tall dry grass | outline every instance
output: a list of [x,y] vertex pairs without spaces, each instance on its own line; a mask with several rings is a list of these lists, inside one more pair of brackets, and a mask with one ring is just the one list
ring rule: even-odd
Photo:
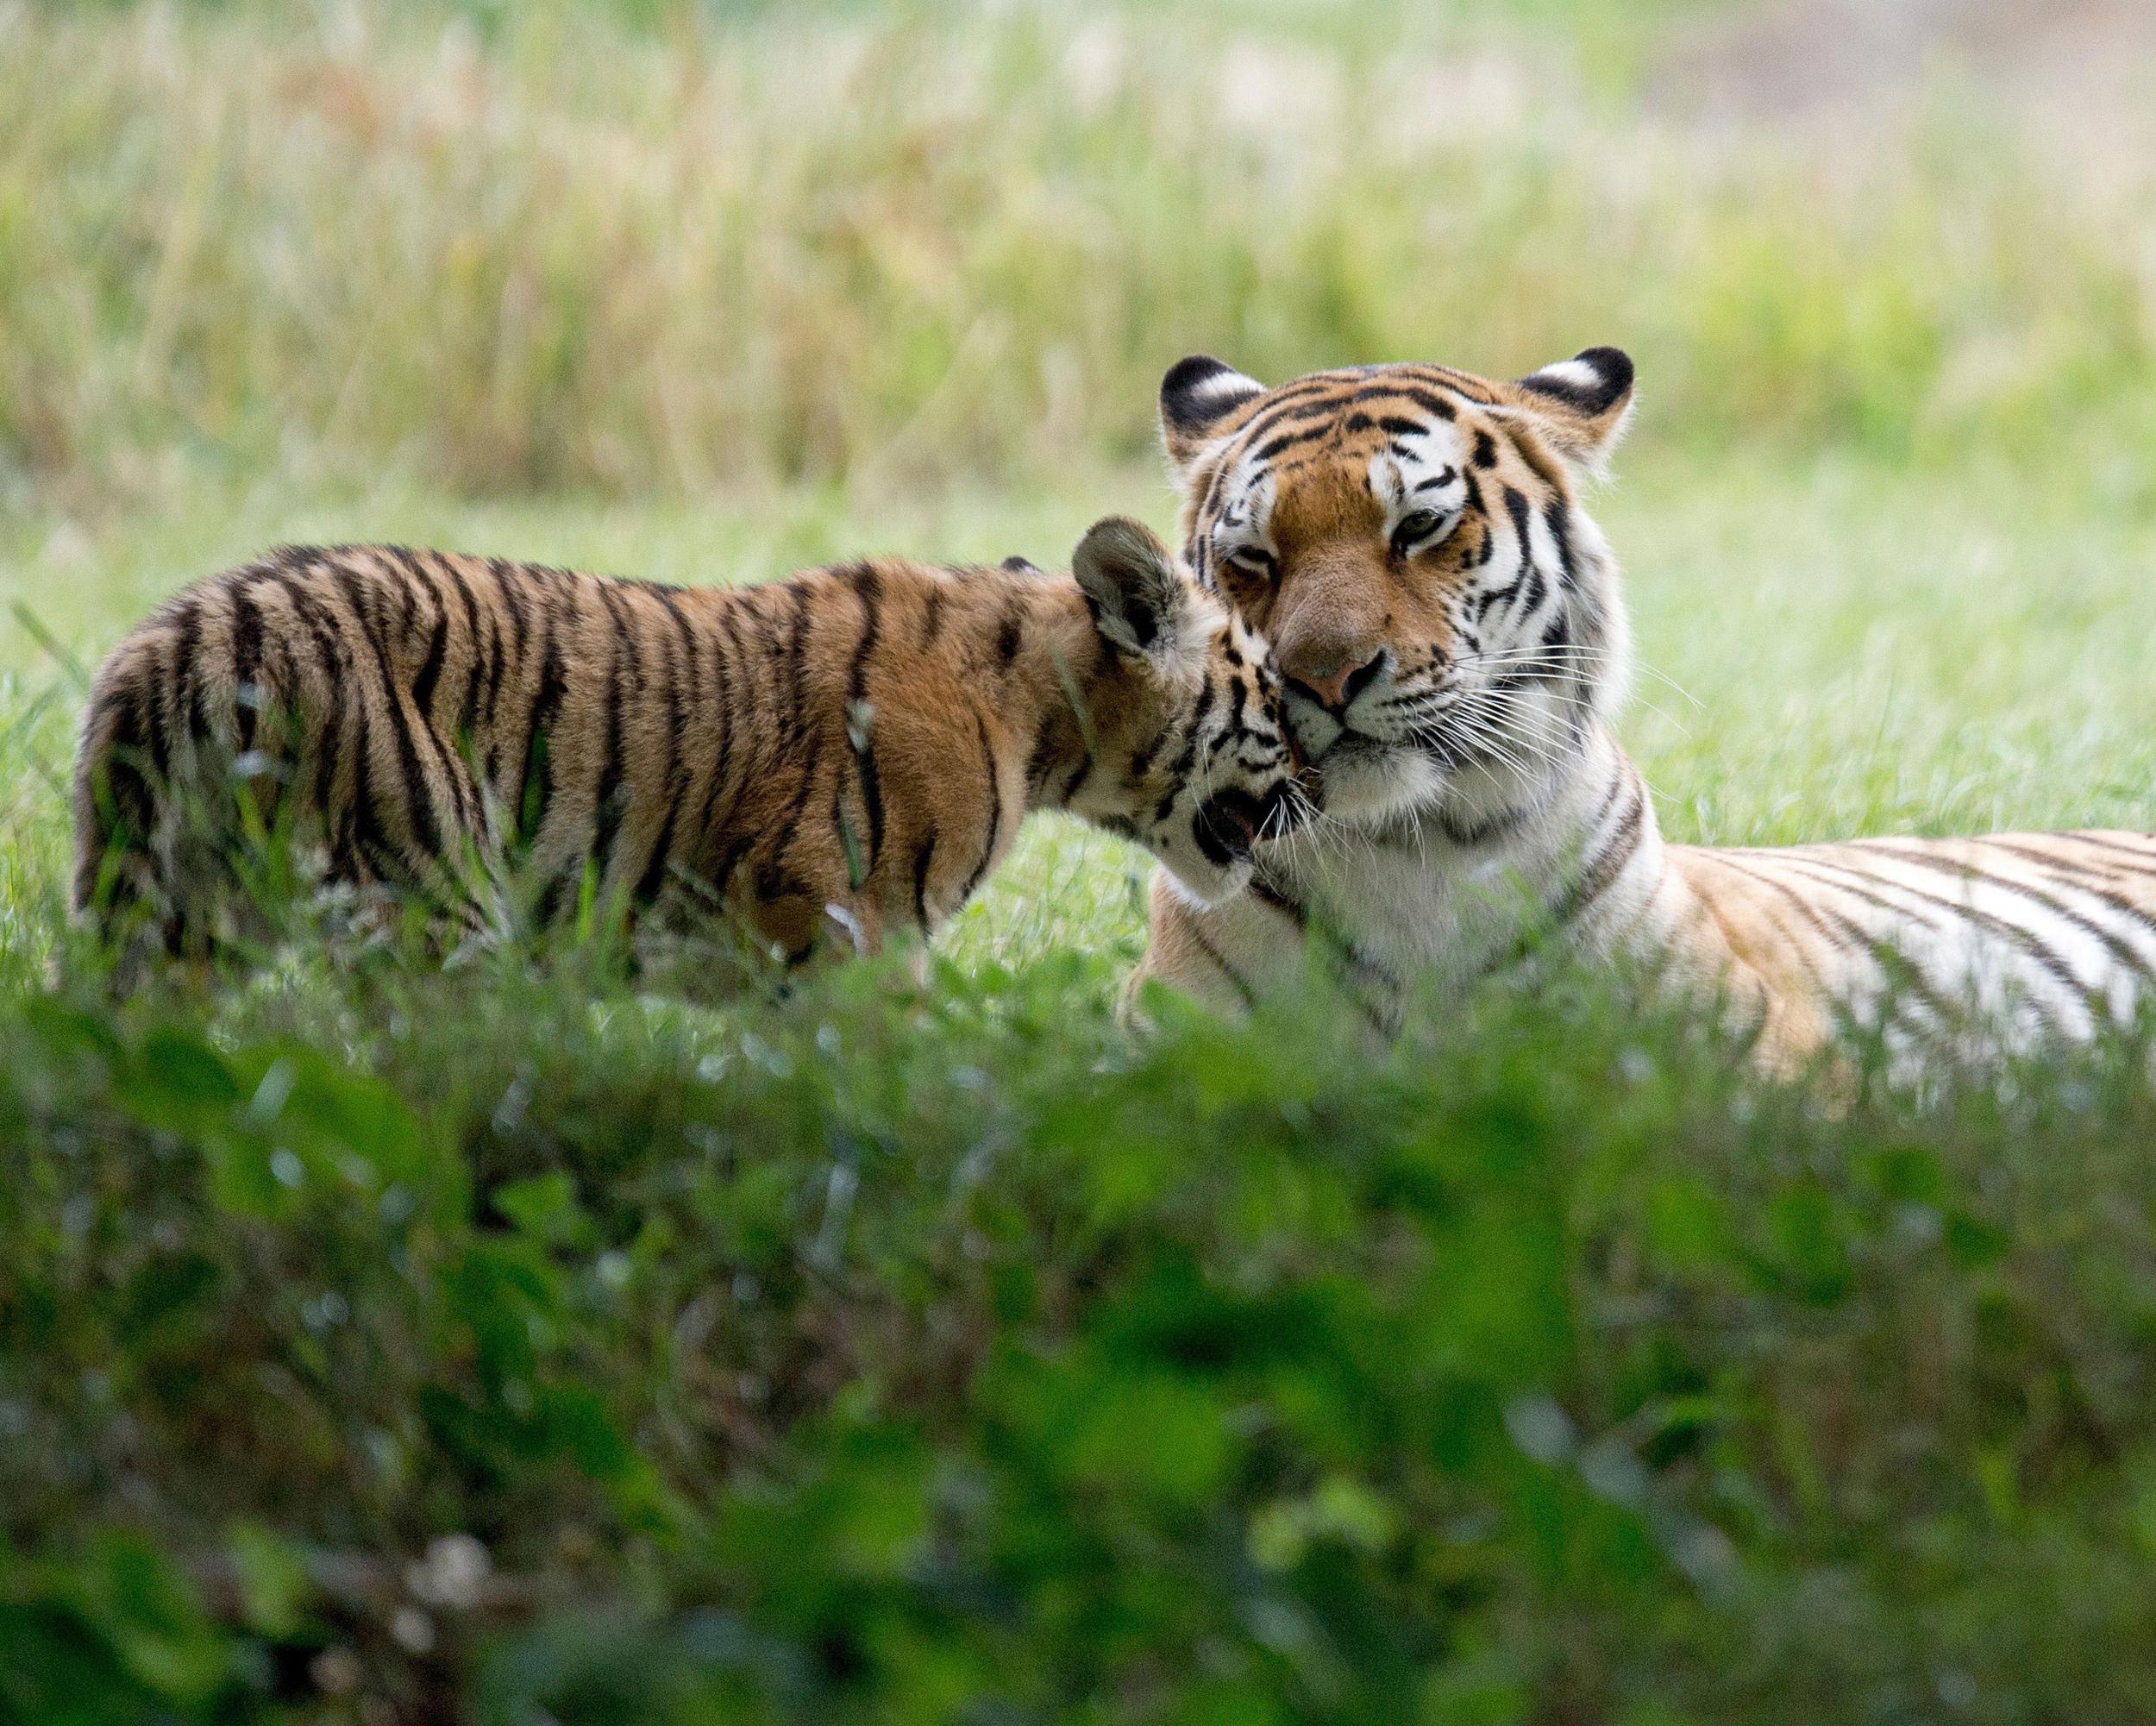
[[2128,411],[2156,378],[2156,192],[2133,172],[2099,179],[2061,162],[2051,135],[1977,90],[1923,85],[1865,128],[1702,112],[1679,52],[1697,8],[1595,31],[1549,28],[1548,4],[1473,23],[1410,7],[1247,16],[1232,9],[964,6],[886,12],[599,8],[23,6],[0,13],[0,495],[79,512],[232,474],[341,483],[398,473],[468,493],[568,487],[638,495],[792,478],[1050,477],[1062,464],[1141,455],[1159,370],[1188,348],[1216,349],[1263,375],[1376,356],[1438,355],[1485,368],[1523,367],[1599,340],[1633,348],[1660,434],[1719,442],[1734,431],[1867,442],[1896,455],[2041,435],[2076,414]]

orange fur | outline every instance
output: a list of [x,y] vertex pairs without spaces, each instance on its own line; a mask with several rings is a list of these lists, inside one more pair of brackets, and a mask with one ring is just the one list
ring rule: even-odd
[[744,588],[680,589],[487,559],[383,546],[289,549],[188,587],[121,642],[99,670],[85,722],[78,776],[76,907],[110,923],[128,903],[146,902],[168,946],[197,945],[214,932],[246,816],[290,826],[338,882],[418,889],[484,921],[492,883],[511,875],[530,885],[543,918],[591,892],[609,907],[724,910],[788,960],[803,957],[833,923],[868,951],[893,926],[933,927],[956,911],[1006,852],[1028,809],[1063,807],[1150,846],[1205,887],[1232,891],[1258,822],[1278,813],[1292,770],[1267,672],[1144,529],[1110,520],[1081,542],[1078,580],[1022,565],[955,570],[880,558]]

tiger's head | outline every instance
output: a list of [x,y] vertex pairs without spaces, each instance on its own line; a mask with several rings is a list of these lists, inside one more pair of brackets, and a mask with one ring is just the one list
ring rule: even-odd
[[1622,691],[1630,647],[1611,554],[1576,499],[1582,477],[1600,468],[1620,435],[1632,405],[1633,363],[1619,350],[1600,347],[1514,381],[1493,381],[1434,364],[1388,364],[1316,373],[1269,389],[1207,355],[1183,359],[1163,379],[1159,407],[1169,459],[1182,494],[1185,557],[1200,581],[1269,642],[1293,730],[1313,764],[1327,814],[1369,825],[1420,811],[1457,831],[1476,832],[1533,802]]
[[1248,629],[1198,587],[1151,530],[1129,518],[1110,517],[1093,524],[1073,552],[1072,571],[1104,648],[1081,694],[1089,737],[1067,784],[1051,790],[1061,806],[1150,850],[1188,894],[1205,904],[1231,897],[1249,883],[1257,844],[1284,837],[1306,821],[1312,806],[1298,781],[1302,764],[1282,710],[1279,678]]

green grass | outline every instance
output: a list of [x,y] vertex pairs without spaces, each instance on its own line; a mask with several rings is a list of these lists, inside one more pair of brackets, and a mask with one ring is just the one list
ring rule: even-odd
[[783,1000],[699,1004],[590,948],[502,952],[462,971],[298,940],[249,973],[116,998],[64,920],[65,781],[83,666],[174,585],[281,540],[394,537],[689,581],[747,580],[861,550],[1056,561],[1100,512],[1171,518],[1148,440],[1158,373],[1194,347],[1262,372],[1402,355],[1517,369],[1608,339],[1641,361],[1641,422],[1596,510],[1626,567],[1643,671],[1625,726],[1672,838],[1727,842],[2156,820],[2156,358],[2143,118],[2090,70],[2134,68],[2145,36],[2074,60],[2035,47],[1785,115],[1714,78],[1718,42],[1804,8],[1531,0],[1501,7],[819,9],[455,4],[309,10],[232,3],[0,9],[0,1722],[1182,1721],[2130,1723],[2156,1682],[2156,1106],[2146,1034],[2068,1061],[1824,1102],[1746,1077],[1740,1052],[1581,977],[1418,1004],[1398,1046],[1376,1051],[1322,984],[1232,1026],[1160,1000],[1142,1038],[1111,1011],[1143,938],[1141,857],[1065,821],[1040,820],[914,984],[899,967],[848,966]]

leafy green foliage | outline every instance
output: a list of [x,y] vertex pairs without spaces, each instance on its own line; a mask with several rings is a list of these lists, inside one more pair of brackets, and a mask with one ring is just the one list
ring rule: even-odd
[[1532,1004],[1497,991],[1376,1052],[1322,991],[1232,1027],[1163,1000],[1145,1039],[1117,1029],[1090,961],[1057,960],[983,982],[943,963],[925,991],[876,966],[848,967],[779,1004],[701,1010],[599,986],[567,954],[443,976],[378,962],[335,989],[258,998],[205,1038],[186,997],[148,996],[117,1014],[47,991],[0,1016],[1,1607],[9,1651],[0,1705],[17,1718],[312,1719],[357,1703],[486,1719],[1781,1719],[1797,1694],[1814,1719],[2128,1717],[2156,1652],[2142,1571],[2156,1551],[2156,1168],[2139,1048],[1917,1101],[1868,1090],[1846,1114],[1737,1078],[1739,1054],[1564,981]]

